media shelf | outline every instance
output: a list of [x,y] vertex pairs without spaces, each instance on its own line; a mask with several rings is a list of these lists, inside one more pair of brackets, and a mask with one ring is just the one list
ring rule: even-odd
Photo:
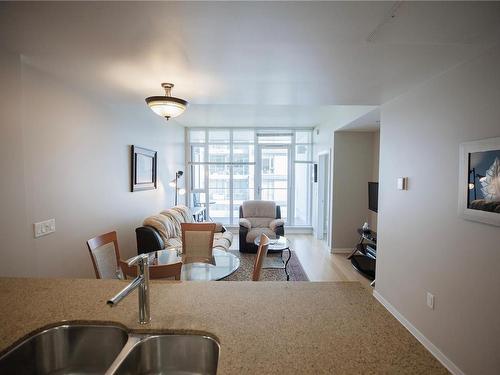
[[371,280],[375,280],[376,258],[377,249],[376,251],[376,232],[369,230],[365,232],[362,228],[358,228],[357,231],[360,236],[359,243],[354,248],[352,253],[348,257],[350,260],[353,267],[364,276]]

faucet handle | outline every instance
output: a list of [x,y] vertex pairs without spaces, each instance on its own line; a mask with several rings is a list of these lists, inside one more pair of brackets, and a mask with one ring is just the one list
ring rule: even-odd
[[132,258],[131,258],[127,261],[127,265],[129,266],[132,266],[137,263],[142,263],[147,266],[149,265],[149,256],[146,254],[140,254]]

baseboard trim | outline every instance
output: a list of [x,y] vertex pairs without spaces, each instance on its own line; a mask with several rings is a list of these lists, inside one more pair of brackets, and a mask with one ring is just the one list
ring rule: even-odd
[[347,254],[352,252],[354,250],[351,248],[332,248],[331,251],[332,254]]
[[287,233],[290,234],[305,234],[312,235],[313,233],[313,228],[310,226],[285,226],[285,237]]
[[429,351],[434,357],[454,375],[465,375],[465,373],[447,357],[428,339],[414,326],[392,305],[376,290],[374,290],[373,295],[400,323]]

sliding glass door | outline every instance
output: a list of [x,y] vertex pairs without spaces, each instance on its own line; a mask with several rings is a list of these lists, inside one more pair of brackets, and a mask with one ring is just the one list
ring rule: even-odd
[[274,201],[280,206],[282,218],[286,219],[289,205],[290,167],[290,150],[289,146],[283,145],[259,145],[258,160],[257,167],[258,171],[257,176],[257,199]]
[[281,208],[282,217],[286,220],[287,225],[311,225],[312,177],[312,129],[266,129],[216,128],[212,129],[192,128],[187,130],[188,146],[187,154],[188,164],[186,180],[189,193],[188,204],[192,206],[205,206],[211,219],[230,225],[238,225],[239,208],[243,201],[257,199],[275,201]]

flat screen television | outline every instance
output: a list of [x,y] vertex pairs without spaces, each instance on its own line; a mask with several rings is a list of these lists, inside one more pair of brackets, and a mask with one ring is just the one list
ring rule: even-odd
[[369,210],[376,212],[378,212],[378,182],[368,182],[368,206]]

